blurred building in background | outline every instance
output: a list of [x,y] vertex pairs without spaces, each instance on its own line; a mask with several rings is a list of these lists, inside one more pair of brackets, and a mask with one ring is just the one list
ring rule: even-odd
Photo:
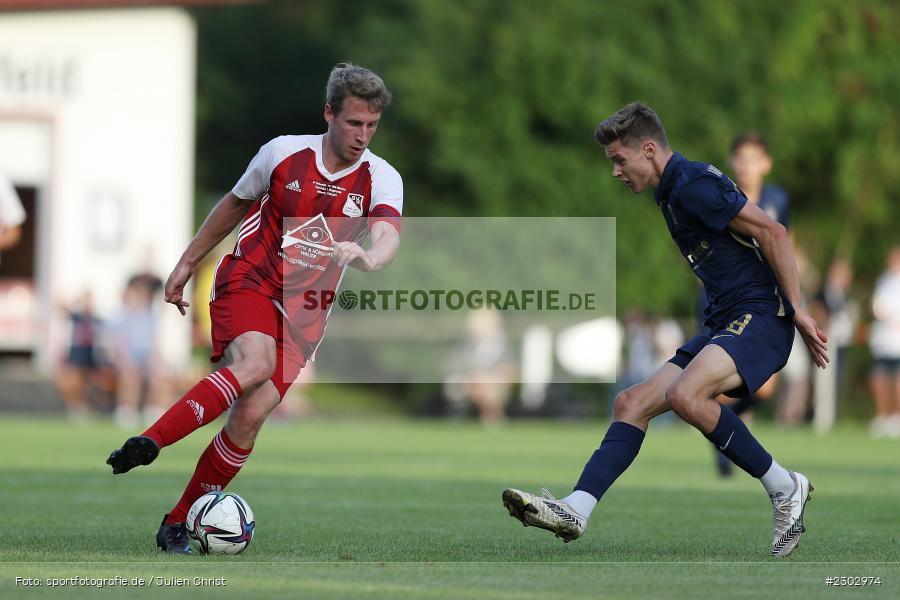
[[[19,245],[4,255],[0,270],[0,350],[32,354],[36,368],[47,374],[65,349],[69,324],[53,308],[91,290],[98,317],[110,316],[119,306],[123,285],[139,266],[146,264],[147,249],[152,247],[156,270],[161,275],[178,260],[191,235],[193,201],[196,35],[194,20],[180,7],[115,8],[129,2],[0,2],[0,170],[12,180],[28,215]],[[189,324],[172,316],[161,324],[165,355],[172,362],[185,362],[189,349]]]

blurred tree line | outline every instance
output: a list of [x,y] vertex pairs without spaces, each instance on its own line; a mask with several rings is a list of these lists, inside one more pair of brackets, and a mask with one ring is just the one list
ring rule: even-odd
[[653,106],[665,123],[673,147],[692,159],[712,162],[726,170],[730,139],[749,128],[767,134],[776,166],[770,179],[790,191],[795,237],[821,269],[838,252],[852,258],[864,290],[881,270],[887,247],[900,241],[900,147],[900,36],[900,4],[890,1],[794,0],[787,11],[783,0],[720,2],[713,0],[607,2],[580,0],[386,0],[378,2],[301,0],[195,10],[199,31],[198,100],[198,192],[210,202],[197,206],[200,219],[222,191],[230,189],[260,145],[282,133],[322,133],[324,85],[331,66],[344,59],[368,66],[383,76],[395,98],[371,147],[400,170],[405,182],[406,216],[617,216],[618,303],[621,310],[638,305],[662,313],[692,314],[696,293],[692,275],[675,250],[650,193],[635,197],[610,177],[610,166],[593,137],[595,124],[629,101],[640,99]]

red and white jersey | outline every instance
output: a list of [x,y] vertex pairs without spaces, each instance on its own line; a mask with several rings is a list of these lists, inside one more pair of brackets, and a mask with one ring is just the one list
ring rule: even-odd
[[323,135],[280,136],[262,146],[232,191],[239,198],[256,200],[240,227],[234,250],[217,264],[210,300],[214,300],[230,289],[253,289],[271,297],[290,322],[295,337],[301,334],[303,346],[315,346],[323,334],[327,310],[303,310],[305,290],[336,290],[344,271],[331,260],[331,247],[334,241],[362,241],[374,221],[387,220],[399,230],[402,211],[403,189],[401,176],[391,165],[367,149],[356,163],[336,173],[328,172],[323,163]]

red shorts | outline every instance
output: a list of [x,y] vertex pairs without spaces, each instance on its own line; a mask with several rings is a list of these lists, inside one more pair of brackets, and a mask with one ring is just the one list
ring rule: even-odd
[[261,332],[274,338],[276,342],[277,361],[275,372],[271,379],[283,399],[287,390],[296,379],[306,362],[306,358],[294,340],[289,336],[285,338],[284,316],[270,297],[250,289],[238,289],[225,292],[210,304],[210,309],[212,325],[211,330],[213,347],[211,361],[216,362],[220,361],[229,343],[241,334],[250,331]]

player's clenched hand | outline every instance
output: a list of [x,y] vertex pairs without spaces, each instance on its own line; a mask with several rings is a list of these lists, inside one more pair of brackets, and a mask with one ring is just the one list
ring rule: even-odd
[[184,288],[192,274],[192,270],[186,265],[179,262],[168,277],[165,286],[165,301],[176,306],[182,315],[186,314],[185,308],[190,306],[189,302],[184,301],[183,296]]
[[794,321],[795,325],[802,336],[813,358],[818,366],[824,369],[830,361],[827,352],[827,338],[824,332],[818,326],[815,320],[808,314],[801,311],[796,311],[794,317]]
[[371,271],[376,267],[375,262],[364,249],[354,242],[343,241],[335,243],[334,248],[333,259],[341,268],[355,261],[359,261],[353,266],[364,271]]

